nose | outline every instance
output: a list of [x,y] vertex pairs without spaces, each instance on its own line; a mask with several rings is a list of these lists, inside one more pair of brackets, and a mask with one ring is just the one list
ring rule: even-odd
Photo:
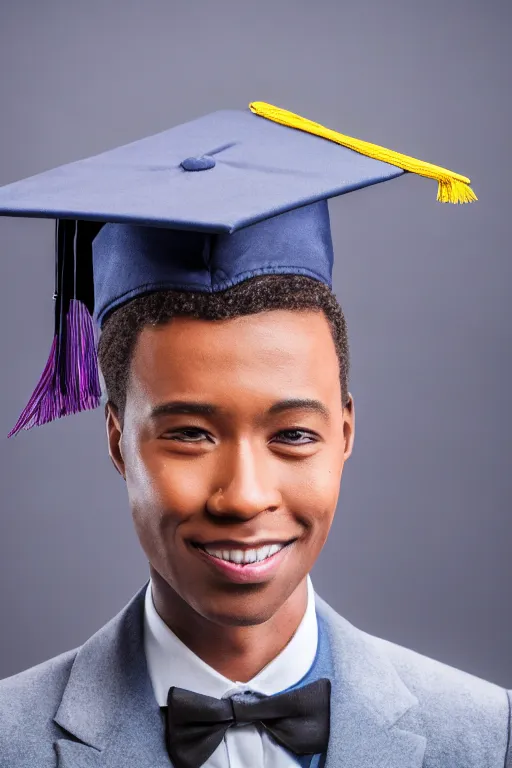
[[275,481],[275,474],[263,456],[248,441],[235,446],[228,456],[224,456],[222,470],[218,473],[215,483],[215,489],[207,502],[207,509],[212,515],[236,518],[248,520],[262,512],[275,510],[280,506],[282,499]]

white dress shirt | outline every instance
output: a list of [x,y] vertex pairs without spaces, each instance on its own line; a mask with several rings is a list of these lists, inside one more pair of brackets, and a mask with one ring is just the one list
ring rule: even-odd
[[[267,695],[279,693],[300,681],[309,670],[315,658],[318,640],[318,632],[313,587],[308,576],[308,598],[306,612],[297,630],[285,648],[265,667],[247,683],[231,681],[209,666],[180,641],[159,616],[153,602],[150,582],[145,593],[144,646],[150,678],[158,706],[166,707],[169,687],[174,686],[220,699],[240,692],[251,691]],[[253,725],[229,727],[222,742],[206,762],[203,768],[297,768],[297,763],[287,751],[275,743],[265,732],[261,732]]]

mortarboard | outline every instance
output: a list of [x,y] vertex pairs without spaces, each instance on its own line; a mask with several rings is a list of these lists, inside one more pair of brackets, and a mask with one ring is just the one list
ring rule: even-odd
[[0,215],[47,218],[56,220],[55,329],[49,359],[37,387],[10,434],[97,406],[101,396],[97,365],[94,321],[100,327],[111,312],[134,297],[158,290],[221,291],[253,276],[268,274],[302,274],[331,285],[333,258],[327,199],[412,172],[438,180],[438,201],[462,203],[476,199],[465,176],[336,132],[294,114],[262,102],[253,102],[248,110],[216,112],[142,140],[37,175],[0,188]]

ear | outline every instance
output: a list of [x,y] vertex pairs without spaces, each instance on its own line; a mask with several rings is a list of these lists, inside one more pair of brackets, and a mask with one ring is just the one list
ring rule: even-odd
[[347,402],[343,407],[343,422],[344,444],[344,462],[351,456],[353,448],[355,433],[355,409],[354,400],[351,394],[349,392]]
[[106,428],[109,450],[109,454],[116,471],[125,479],[125,467],[121,449],[122,427],[118,412],[115,406],[111,403],[107,402],[105,409]]

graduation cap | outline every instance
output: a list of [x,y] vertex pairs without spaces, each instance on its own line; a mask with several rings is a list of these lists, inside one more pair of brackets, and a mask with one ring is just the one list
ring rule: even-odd
[[68,414],[97,407],[101,395],[97,364],[95,321],[99,329],[112,311],[135,297],[158,290],[219,292],[253,276],[269,274],[301,274],[331,285],[333,256],[327,199],[412,172],[438,180],[438,201],[461,203],[476,200],[466,177],[364,141],[348,137],[287,111],[262,102],[254,102],[244,111],[219,111],[180,126],[84,160],[77,161],[0,188],[0,215],[56,219],[55,328],[50,354],[39,383],[9,436]]

